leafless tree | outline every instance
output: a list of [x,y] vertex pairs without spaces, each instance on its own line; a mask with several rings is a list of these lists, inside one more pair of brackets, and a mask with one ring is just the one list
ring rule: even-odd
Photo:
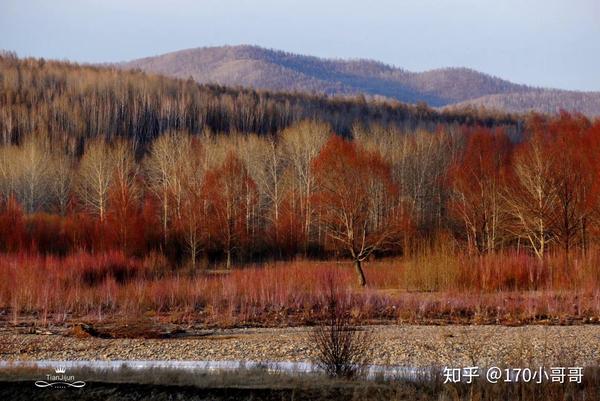
[[11,196],[13,196],[17,185],[17,178],[14,167],[17,162],[17,155],[14,146],[4,146],[0,148],[0,188],[1,200],[6,200]]
[[50,190],[53,201],[54,209],[57,212],[62,216],[66,215],[71,199],[71,194],[73,189],[74,173],[73,163],[70,157],[62,152],[58,152],[53,154],[49,168],[51,180]]
[[204,181],[206,170],[205,158],[203,149],[197,140],[191,140],[190,146],[183,159],[178,161],[177,179],[181,186],[180,214],[177,220],[177,225],[183,235],[187,249],[190,255],[192,268],[196,268],[196,261],[206,234],[206,224],[207,202],[202,189]]
[[353,137],[368,149],[378,151],[390,165],[393,179],[400,190],[398,201],[404,203],[406,208],[411,212],[413,220],[419,227],[430,230],[435,229],[445,223],[445,207],[449,194],[444,182],[444,177],[448,167],[456,155],[461,142],[453,140],[456,135],[451,130],[435,133],[420,130],[416,132],[410,131],[405,132],[395,127],[386,127],[379,125],[365,126],[361,124],[355,124],[353,128]]
[[[253,134],[236,137],[238,153],[244,163],[252,181],[256,184],[258,196],[257,210],[253,210],[248,206],[249,219],[254,220],[247,225],[252,236],[256,235],[256,224],[271,225],[276,225],[280,217],[280,209],[284,193],[283,182],[286,165],[279,144],[274,136],[263,138]],[[275,242],[277,242],[277,231],[275,231]],[[253,192],[247,191],[248,196]]]
[[516,237],[525,239],[537,257],[542,259],[553,237],[554,224],[552,211],[557,200],[557,191],[552,179],[552,161],[543,150],[541,138],[535,136],[526,147],[519,150],[515,156],[514,165],[514,177],[510,185],[506,186],[503,197],[508,213],[513,217],[513,224],[508,227]]
[[395,205],[397,190],[391,179],[389,168],[378,153],[367,151],[357,144],[334,136],[327,143],[313,164],[313,173],[315,177],[315,191],[314,198],[317,209],[320,213],[320,221],[326,229],[328,235],[340,249],[351,255],[361,286],[366,286],[366,281],[362,267],[362,262],[375,252],[385,250],[393,244],[400,236],[403,221],[402,210]]
[[305,250],[311,238],[311,233],[313,209],[311,203],[311,199],[314,189],[315,182],[313,174],[311,170],[311,163],[317,156],[320,150],[330,136],[331,128],[326,124],[313,121],[304,121],[287,129],[282,134],[282,141],[283,151],[293,173],[293,184],[300,195],[300,210],[304,218]]
[[162,225],[164,245],[166,244],[169,231],[169,224],[172,218],[176,218],[180,216],[180,208],[182,197],[183,185],[182,187],[181,177],[185,169],[184,165],[187,161],[186,158],[191,148],[191,136],[183,132],[171,131],[155,140],[151,147],[149,155],[145,161],[145,169],[147,176],[149,189],[153,192],[160,203],[161,213],[160,218]]
[[97,140],[89,143],[81,160],[78,171],[77,184],[75,189],[83,208],[98,216],[101,222],[106,218],[108,206],[109,192],[114,179],[115,161],[110,146],[102,140]]
[[129,220],[136,215],[142,195],[138,177],[140,168],[135,159],[135,151],[134,144],[128,141],[120,140],[116,140],[111,147],[110,156],[112,160],[112,183],[109,196],[109,204],[112,215],[113,225],[118,232],[119,242],[123,250],[127,250],[131,235],[131,231],[135,229],[129,224]]

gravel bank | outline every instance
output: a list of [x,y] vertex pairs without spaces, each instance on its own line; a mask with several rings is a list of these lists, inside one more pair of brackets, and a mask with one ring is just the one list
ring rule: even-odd
[[[600,326],[530,326],[514,327],[492,326],[372,326],[368,328],[376,335],[374,363],[420,367],[434,365],[448,366],[487,365],[498,365],[505,364],[516,367],[558,364],[572,366],[600,365]],[[241,329],[219,330],[204,336],[164,339],[120,339],[78,338],[61,335],[23,334],[7,331],[0,333],[0,360],[242,360],[265,361],[308,361],[314,354],[308,338],[309,328],[282,328],[278,329]]]

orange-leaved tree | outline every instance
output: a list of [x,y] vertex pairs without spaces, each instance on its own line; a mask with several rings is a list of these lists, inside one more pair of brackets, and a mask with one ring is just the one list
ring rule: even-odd
[[511,149],[511,144],[509,139],[503,131],[494,131],[484,128],[478,128],[467,132],[467,142],[463,153],[449,169],[449,177],[451,184],[453,197],[450,206],[451,213],[461,220],[465,231],[469,251],[486,252],[493,252],[500,243],[503,225],[508,217],[502,206],[501,190],[508,165]]
[[398,202],[397,189],[393,183],[389,167],[378,153],[368,151],[355,143],[345,140],[338,136],[333,136],[328,141],[312,164],[316,190],[313,196],[315,206],[319,213],[320,221],[325,227],[328,234],[341,249],[349,253],[353,260],[360,286],[366,286],[366,281],[361,263],[375,251],[382,251],[397,243],[401,231],[403,214]]
[[210,170],[206,174],[203,187],[207,202],[207,218],[209,235],[220,245],[225,253],[227,269],[231,267],[232,253],[241,251],[250,238],[247,211],[255,205],[257,198],[256,187],[243,163],[234,153],[230,152],[221,166]]
[[529,123],[529,129],[525,141],[517,147],[513,160],[513,172],[504,196],[507,208],[514,220],[513,229],[517,237],[525,238],[538,258],[542,260],[550,242],[557,242],[561,247],[567,256],[574,245],[579,244],[585,249],[588,235],[589,223],[595,217],[598,201],[597,153],[599,146],[586,119],[564,113],[557,117],[547,120],[536,115]]
[[596,163],[598,148],[593,147],[589,139],[590,122],[584,117],[562,112],[559,116],[551,120],[542,128],[549,137],[549,148],[546,155],[556,160],[551,176],[556,192],[556,204],[552,211],[555,224],[555,235],[559,244],[567,257],[572,248],[576,245],[581,245],[584,250],[587,239],[587,225],[595,210],[597,202],[597,193],[594,189],[597,181]]
[[107,233],[114,238],[115,245],[126,253],[131,254],[134,249],[138,248],[143,236],[141,221],[141,191],[139,183],[139,169],[134,156],[135,150],[132,145],[124,141],[117,141],[112,151],[113,168],[112,177],[112,184],[108,191],[108,198],[106,214]]

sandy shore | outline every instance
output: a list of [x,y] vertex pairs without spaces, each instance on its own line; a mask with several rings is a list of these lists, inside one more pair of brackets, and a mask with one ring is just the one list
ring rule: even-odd
[[[531,326],[513,327],[491,326],[369,326],[375,336],[373,363],[412,366],[429,366],[506,365],[517,367],[546,365],[575,366],[600,365],[600,326]],[[265,361],[308,361],[315,354],[309,339],[310,328],[279,328],[273,329],[232,329],[168,339],[117,339],[83,338],[54,334],[20,334],[10,330],[0,332],[0,360],[242,360]]]

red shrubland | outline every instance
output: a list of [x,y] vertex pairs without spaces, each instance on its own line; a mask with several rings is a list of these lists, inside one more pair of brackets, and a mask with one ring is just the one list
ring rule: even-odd
[[25,228],[23,212],[22,209],[14,197],[10,196],[7,200],[0,199],[0,249],[5,252],[18,252],[26,246]]
[[[373,319],[426,321],[432,319],[499,321],[529,321],[542,318],[562,319],[593,319],[600,311],[599,291],[600,275],[595,267],[600,261],[600,252],[589,252],[587,257],[576,261],[576,273],[563,270],[560,256],[550,258],[548,262],[556,265],[553,278],[548,275],[550,270],[540,266],[535,257],[524,254],[485,255],[479,258],[448,254],[436,260],[427,257],[429,266],[413,262],[412,258],[375,261],[365,267],[365,275],[370,284],[367,290],[360,289],[351,270],[336,262],[290,262],[233,270],[228,273],[185,275],[171,271],[166,260],[158,255],[151,255],[143,260],[127,258],[121,251],[94,255],[79,253],[64,258],[21,254],[0,256],[0,305],[11,311],[15,319],[21,314],[45,315],[57,319],[84,317],[94,320],[117,316],[135,317],[150,311],[161,314],[168,313],[174,318],[184,316],[212,324],[226,325],[249,324],[306,324],[322,318],[319,306],[327,294],[327,277],[333,277],[344,301],[349,303],[354,319],[363,323]],[[414,281],[426,268],[430,273]],[[445,276],[442,281],[435,276]]]

